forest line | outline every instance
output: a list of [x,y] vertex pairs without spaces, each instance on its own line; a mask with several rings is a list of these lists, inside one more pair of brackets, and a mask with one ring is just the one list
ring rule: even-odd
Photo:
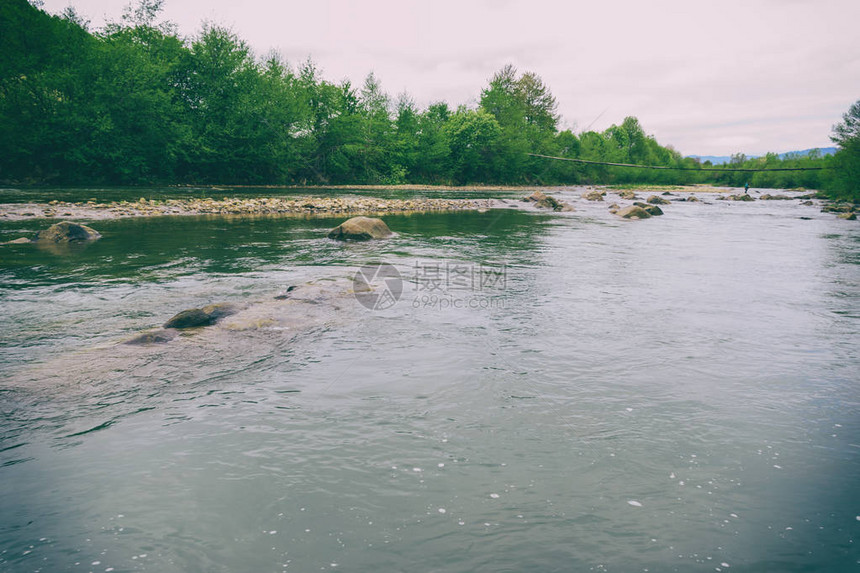
[[[120,21],[91,32],[73,9],[53,17],[25,0],[6,0],[0,10],[0,124],[0,183],[17,185],[286,184],[496,184],[519,185],[644,183],[661,184],[707,183],[764,187],[829,189],[833,193],[857,198],[857,133],[848,133],[835,157],[812,154],[782,158],[774,153],[754,159],[738,154],[726,166],[709,166],[657,142],[633,116],[601,132],[561,129],[556,99],[539,76],[507,66],[498,71],[481,91],[475,107],[436,102],[421,110],[406,93],[392,99],[372,72],[361,85],[328,82],[310,59],[294,68],[275,55],[257,58],[246,42],[226,28],[206,24],[196,37],[183,39],[171,23],[157,22],[161,1],[143,0]],[[679,170],[647,170],[549,160],[538,155],[602,162],[671,167]],[[745,173],[739,170],[820,168],[824,170]]]

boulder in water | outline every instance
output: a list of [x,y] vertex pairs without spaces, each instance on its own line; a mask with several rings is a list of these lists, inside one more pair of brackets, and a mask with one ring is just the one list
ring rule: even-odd
[[635,201],[633,205],[641,208],[646,211],[649,215],[654,216],[658,216],[664,214],[662,210],[656,205],[645,203]]
[[649,197],[648,196],[647,203],[655,205],[662,205],[671,203],[667,200],[655,195],[653,195]]
[[327,237],[337,240],[365,240],[387,238],[393,233],[381,219],[360,216],[349,219],[330,231]]
[[214,324],[222,318],[235,314],[238,310],[235,305],[228,303],[219,303],[206,306],[202,308],[196,308],[185,310],[175,315],[164,324],[164,328],[186,329],[207,326]]
[[88,226],[66,221],[62,221],[51,226],[47,229],[37,233],[33,240],[38,242],[57,243],[61,243],[91,241],[101,238],[101,235],[96,231]]
[[616,214],[621,217],[627,219],[646,219],[651,217],[651,214],[643,208],[636,205],[630,205],[616,212]]
[[555,211],[574,211],[573,207],[565,202],[559,201],[553,197],[546,194],[540,191],[536,191],[531,195],[522,201],[535,203],[536,207],[551,209]]
[[638,198],[633,190],[624,190],[619,193],[619,195],[622,199],[629,200],[633,200]]
[[837,214],[837,217],[841,219],[850,220],[856,220],[857,218],[856,214],[853,212],[849,212],[851,213],[841,213]]
[[604,194],[606,193],[598,190],[593,190],[586,193],[582,194],[582,198],[591,201],[603,201]]

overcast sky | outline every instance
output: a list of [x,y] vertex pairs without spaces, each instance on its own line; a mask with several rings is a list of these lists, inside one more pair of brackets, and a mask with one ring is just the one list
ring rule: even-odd
[[[828,146],[831,127],[860,95],[860,0],[567,0],[238,0],[166,0],[163,17],[176,23],[184,37],[198,33],[204,20],[230,27],[260,55],[277,49],[293,66],[311,57],[331,82],[347,78],[357,85],[373,70],[389,95],[408,92],[421,107],[441,99],[453,106],[474,104],[493,73],[508,63],[541,76],[558,101],[563,126],[578,132],[588,129],[601,130],[629,115],[637,116],[647,132],[686,155],[759,154]],[[56,14],[71,4],[98,29],[106,20],[118,20],[127,0],[44,0],[44,9]]]

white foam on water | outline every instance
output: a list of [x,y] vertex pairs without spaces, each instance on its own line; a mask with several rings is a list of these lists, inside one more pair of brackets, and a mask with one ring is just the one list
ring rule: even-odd
[[498,499],[500,497],[499,494],[495,493],[491,493],[490,496],[490,497],[494,499]]
[[440,514],[444,514],[446,513],[446,509],[444,508],[439,508],[438,511]]
[[731,566],[727,563],[722,561],[721,566],[725,568],[729,568]]
[[437,467],[441,468],[445,467],[445,464],[443,463],[439,463],[438,462]]
[[634,500],[629,500],[627,503],[632,506],[637,507],[642,507],[642,503],[638,501]]
[[416,467],[411,470],[414,472],[420,472],[423,470],[420,468]]

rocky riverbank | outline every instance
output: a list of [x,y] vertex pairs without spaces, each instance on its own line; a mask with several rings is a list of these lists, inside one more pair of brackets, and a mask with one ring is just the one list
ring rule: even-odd
[[0,219],[11,220],[20,220],[36,218],[66,218],[88,220],[100,220],[133,217],[156,216],[227,215],[303,215],[376,214],[406,212],[450,211],[487,209],[496,206],[497,201],[493,199],[441,199],[435,198],[385,199],[369,197],[316,197],[308,196],[283,198],[226,198],[219,200],[210,198],[153,200],[142,198],[138,201],[88,202],[70,202],[54,201],[44,203],[0,204]]

